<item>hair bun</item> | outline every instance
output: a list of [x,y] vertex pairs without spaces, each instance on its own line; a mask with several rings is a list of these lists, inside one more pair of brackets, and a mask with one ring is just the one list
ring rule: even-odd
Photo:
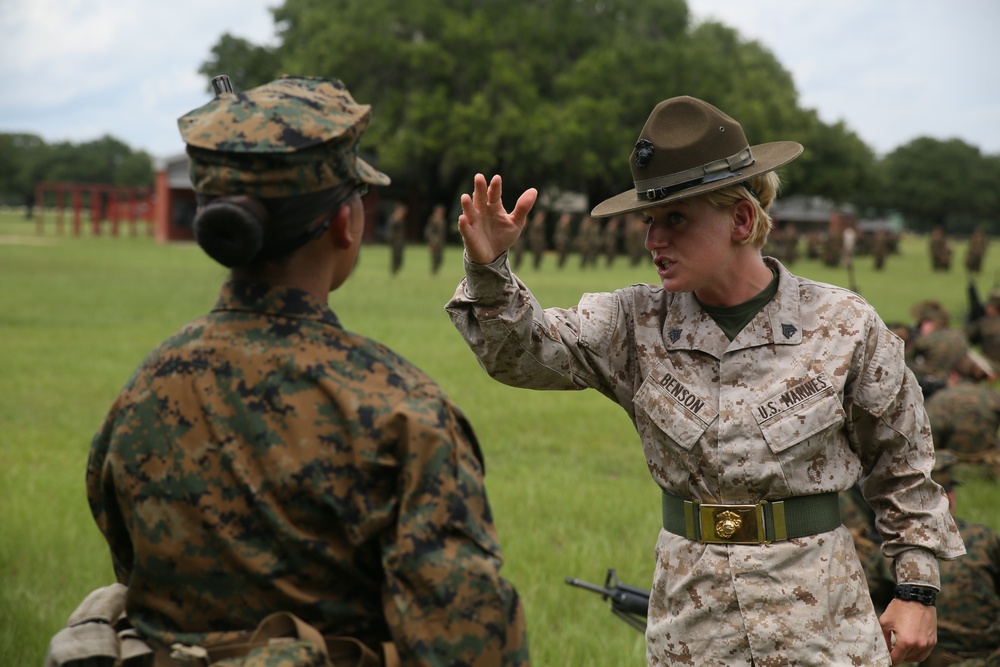
[[194,235],[199,246],[211,257],[224,266],[230,268],[248,265],[261,250],[264,234],[264,227],[269,217],[266,208],[258,200],[241,195],[215,199],[199,210],[193,221]]

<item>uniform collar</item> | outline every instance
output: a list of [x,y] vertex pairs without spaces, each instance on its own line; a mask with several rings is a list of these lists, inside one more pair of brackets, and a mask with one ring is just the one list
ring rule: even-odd
[[339,327],[339,320],[326,303],[321,302],[306,291],[295,288],[274,286],[266,283],[230,280],[223,285],[212,312],[246,312],[285,317],[320,321]]
[[774,297],[734,339],[731,343],[720,328],[698,303],[693,294],[689,292],[674,294],[668,315],[664,322],[663,339],[668,350],[696,350],[708,353],[719,360],[728,352],[765,345],[796,345],[802,343],[802,329],[800,307],[800,296],[797,279],[774,258],[764,257],[765,264],[778,272],[778,288]]

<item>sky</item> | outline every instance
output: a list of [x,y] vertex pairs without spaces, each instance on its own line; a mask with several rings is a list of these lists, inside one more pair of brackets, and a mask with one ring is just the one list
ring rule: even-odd
[[[918,137],[962,140],[991,155],[1000,153],[1000,1],[989,0],[687,0],[695,20],[716,19],[765,46],[792,75],[803,107],[815,109],[824,122],[843,122],[880,156]],[[0,0],[0,131],[38,134],[47,142],[88,142],[110,135],[159,159],[184,152],[175,119],[210,100],[204,79],[197,71],[221,35],[226,32],[261,45],[275,41],[271,7],[281,3],[275,0]]]

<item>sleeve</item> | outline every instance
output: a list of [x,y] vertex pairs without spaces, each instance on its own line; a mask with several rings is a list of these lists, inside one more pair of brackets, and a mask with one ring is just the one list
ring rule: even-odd
[[401,468],[398,485],[398,517],[394,531],[387,531],[381,549],[386,580],[382,596],[386,621],[405,665],[526,665],[529,661],[523,608],[515,588],[500,576],[502,554],[484,487],[482,458],[472,429],[456,407],[436,391],[410,391],[405,403],[397,408],[385,436],[398,441]]
[[855,417],[854,431],[855,445],[861,453],[864,466],[862,489],[866,499],[875,512],[877,528],[882,537],[882,552],[894,561],[894,570],[897,582],[941,587],[937,559],[952,559],[965,553],[959,532],[949,512],[947,498],[942,488],[930,478],[934,455],[931,431],[923,403],[922,393],[912,372],[905,367],[902,341],[880,324],[875,324],[869,332],[866,348],[870,353],[857,381],[853,405],[865,414]]
[[117,409],[113,406],[104,421],[101,428],[92,440],[86,471],[86,484],[88,503],[93,517],[109,546],[116,578],[119,583],[128,584],[134,560],[134,552],[128,530],[118,502],[114,480],[108,460],[110,443],[116,420]]
[[508,385],[533,389],[575,389],[594,388],[611,397],[607,351],[613,347],[625,354],[630,348],[624,344],[614,346],[613,337],[621,334],[622,309],[615,293],[585,294],[575,308],[542,308],[527,287],[511,273],[506,253],[489,265],[479,265],[465,259],[466,276],[445,308],[455,326],[491,377]]

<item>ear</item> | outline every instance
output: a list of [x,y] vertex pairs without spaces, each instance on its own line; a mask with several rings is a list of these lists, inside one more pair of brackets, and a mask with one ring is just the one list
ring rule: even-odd
[[354,244],[356,231],[351,228],[352,211],[349,202],[339,207],[335,214],[327,231],[335,246],[339,248],[347,248]]
[[732,209],[733,223],[731,238],[734,242],[741,243],[749,237],[753,229],[756,215],[753,205],[745,199],[741,199],[734,204]]

